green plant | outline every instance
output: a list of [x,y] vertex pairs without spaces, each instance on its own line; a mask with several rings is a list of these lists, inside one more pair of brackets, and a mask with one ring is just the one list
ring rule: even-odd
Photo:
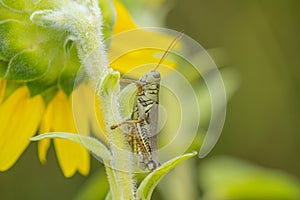
[[[117,95],[115,94],[119,92],[119,80],[120,76],[119,72],[109,68],[107,56],[107,44],[103,43],[105,34],[109,36],[111,32],[109,28],[102,29],[104,23],[103,14],[103,10],[111,10],[109,1],[102,1],[108,4],[102,5],[105,9],[100,10],[98,1],[93,0],[89,1],[74,1],[54,2],[37,5],[19,2],[14,8],[8,7],[5,1],[1,2],[4,15],[15,14],[14,9],[24,8],[24,14],[13,16],[14,18],[1,21],[1,41],[2,45],[1,58],[5,71],[3,77],[7,80],[15,80],[28,82],[27,86],[30,88],[31,95],[39,94],[48,89],[57,82],[57,74],[63,75],[59,68],[54,69],[53,67],[48,65],[49,56],[55,47],[53,44],[63,44],[65,55],[74,57],[75,61],[80,63],[83,67],[89,78],[91,78],[96,89],[98,97],[101,101],[100,107],[103,112],[103,119],[106,124],[105,131],[108,138],[108,145],[105,145],[97,139],[87,136],[62,132],[57,132],[42,134],[30,139],[33,141],[49,138],[57,138],[69,140],[83,146],[103,161],[109,182],[110,191],[106,199],[150,199],[152,193],[155,187],[164,175],[182,161],[196,155],[196,152],[191,153],[180,156],[162,164],[158,169],[148,175],[137,188],[135,177],[132,158],[127,140],[121,130],[111,130],[110,125],[115,123],[113,116],[116,115],[120,116],[119,105],[120,103]],[[25,26],[24,21],[30,26],[27,30],[32,32],[25,33],[27,37],[32,37],[36,43],[28,46],[24,41],[20,41],[16,42],[12,37],[11,33],[18,34],[18,28]],[[65,70],[65,77],[69,76],[73,77],[78,68],[74,65],[70,64],[73,69]],[[70,94],[73,88],[70,88],[71,84],[64,85],[62,81],[61,87],[65,92]],[[106,27],[113,21],[113,15],[109,14],[110,18],[106,18]],[[76,46],[77,54],[73,54],[73,44]],[[26,49],[16,54],[14,53],[21,48]],[[38,82],[31,82],[37,78]],[[117,108],[112,110],[112,105]],[[41,31],[44,35],[38,35]],[[15,49],[12,45],[16,45]],[[26,18],[29,17],[31,21]],[[58,58],[61,56],[57,54]]]

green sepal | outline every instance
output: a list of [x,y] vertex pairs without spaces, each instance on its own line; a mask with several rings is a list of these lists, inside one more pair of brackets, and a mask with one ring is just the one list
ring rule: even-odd
[[[77,73],[80,67],[80,63],[75,46],[70,42],[67,42],[71,45],[70,49],[67,49],[65,50],[68,55],[65,60],[63,64],[64,66],[59,76],[58,83],[59,88],[63,90],[67,95],[70,95],[74,88],[74,87],[79,85],[79,83],[83,80],[78,77],[77,79]],[[76,79],[76,85],[75,84],[74,86],[75,81]]]
[[54,82],[55,83],[45,84],[46,81],[43,79],[38,79],[40,80],[29,82],[27,82],[26,85],[28,88],[30,92],[30,95],[33,96],[44,93],[46,91],[50,89],[50,88],[57,87],[57,84]]
[[74,46],[74,40],[75,38],[71,36],[70,36],[67,38],[66,39],[63,46],[64,47],[64,51],[66,58],[69,58],[70,57],[70,53],[72,49]]
[[24,49],[24,45],[23,47],[22,44],[20,48],[21,41],[19,41],[20,34],[19,33],[26,28],[22,23],[22,22],[15,19],[7,19],[0,21],[0,52],[2,59],[6,60],[10,60],[16,53],[20,51],[20,49]]
[[19,88],[23,86],[24,86],[24,84],[19,82],[11,81],[7,81],[6,84],[5,91],[4,95],[3,100],[4,101],[15,91]]
[[180,163],[185,160],[197,155],[197,154],[196,150],[195,152],[185,154],[181,156],[179,156],[163,164],[158,168],[151,173],[142,181],[137,190],[137,191],[136,195],[138,199],[145,200],[150,200],[152,195],[153,191],[162,178],[171,170]]
[[3,54],[0,48],[0,61],[7,61],[7,60]]
[[26,84],[30,91],[31,96],[38,95],[36,94],[41,94],[48,90],[48,89],[53,87],[57,87],[57,82],[58,76],[60,72],[63,67],[63,64],[61,60],[64,59],[58,55],[57,54],[56,59],[55,59],[50,62],[49,60],[49,65],[48,69],[44,75],[40,78],[36,80],[28,82]]
[[37,48],[35,49],[28,49],[21,52],[17,54],[10,60],[7,72],[4,78],[8,80],[29,81],[35,80],[43,76],[47,71],[49,66],[48,63],[45,52],[41,51],[41,50]]
[[114,6],[112,0],[102,0],[98,2],[102,12],[103,22],[102,31],[104,38],[105,43],[106,41],[106,46],[108,47],[110,43],[109,37],[110,39],[111,37],[115,22],[116,15]]
[[[57,31],[48,31],[44,29],[33,24],[29,19],[29,15],[26,15],[26,18],[22,19],[14,19],[8,18],[0,19],[0,50],[2,55],[8,60],[9,60],[17,54],[25,50],[30,49],[38,49],[43,51],[48,50],[51,52],[51,49],[46,48],[57,48],[58,39],[64,35],[62,34],[59,35]],[[49,44],[49,46],[44,46],[45,42]],[[38,53],[41,51],[35,51]]]
[[3,78],[5,75],[7,71],[8,66],[8,62],[3,61],[2,62],[0,58],[0,78]]
[[48,89],[42,93],[41,94],[42,97],[44,102],[45,102],[46,105],[48,105],[57,93],[58,92],[58,88],[59,87],[56,86],[52,87]]
[[[57,11],[62,6],[70,2],[68,1],[63,2],[59,1],[32,1],[30,2],[17,0],[13,1],[3,0],[0,3],[0,61],[4,61],[9,62],[8,68],[0,62],[0,77],[9,80],[16,80],[26,82],[32,96],[34,95],[41,94],[56,85],[68,95],[72,93],[76,74],[80,64],[73,44],[74,38],[70,37],[67,31],[59,29],[41,27],[31,21],[30,17],[33,12],[52,9]],[[114,22],[115,24],[115,12],[112,0],[105,0],[99,2],[104,20],[102,28],[103,34],[105,38],[110,38],[112,33]],[[49,68],[55,66],[56,73],[49,73]],[[52,62],[59,63],[59,68]],[[83,6],[86,3],[82,2]]]
[[37,9],[41,9],[45,7],[49,8],[53,8],[55,4],[57,4],[58,1],[53,1],[52,5],[51,2],[51,1],[31,0],[33,1],[14,0],[13,1],[9,0],[1,0],[1,3],[6,7],[13,11],[27,13]]

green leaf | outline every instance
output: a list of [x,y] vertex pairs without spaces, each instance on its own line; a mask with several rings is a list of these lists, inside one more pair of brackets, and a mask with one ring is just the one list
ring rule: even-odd
[[291,200],[300,199],[300,181],[282,171],[260,167],[245,161],[223,156],[225,157],[215,157],[203,162],[200,168],[200,181],[204,191],[204,200],[208,200],[221,199],[225,200],[238,199],[261,200],[278,199]]
[[188,153],[181,156],[175,158],[165,163],[158,168],[147,176],[141,183],[140,186],[139,186],[136,194],[138,199],[145,200],[150,200],[152,193],[155,188],[162,178],[171,170],[180,163],[185,160],[197,155],[197,152],[191,152],[193,153]]
[[130,119],[132,112],[132,110],[134,107],[136,96],[137,88],[135,84],[130,84],[125,87],[125,88],[121,90],[118,100],[120,105],[122,105],[120,108],[120,113],[122,118],[125,119]]
[[111,160],[112,158],[112,156],[110,152],[106,146],[96,139],[88,136],[84,136],[76,134],[63,132],[48,132],[50,133],[46,133],[30,138],[31,141],[37,141],[48,138],[57,138],[66,139],[82,145],[96,156],[97,159],[102,158],[100,159],[107,160]]

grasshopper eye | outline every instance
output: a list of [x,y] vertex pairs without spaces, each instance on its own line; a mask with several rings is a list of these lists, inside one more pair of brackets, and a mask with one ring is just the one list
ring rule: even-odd
[[153,77],[157,79],[160,78],[160,73],[157,71],[153,71]]

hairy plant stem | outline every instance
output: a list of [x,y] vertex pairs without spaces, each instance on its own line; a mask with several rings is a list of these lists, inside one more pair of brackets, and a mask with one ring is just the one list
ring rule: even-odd
[[105,130],[109,140],[110,150],[113,156],[113,160],[104,160],[107,175],[110,186],[110,191],[113,199],[125,199],[127,200],[135,198],[135,183],[133,173],[132,160],[128,143],[123,133],[119,130],[111,130],[110,126],[115,123],[115,117],[120,117],[117,95],[119,91],[119,72],[115,71],[108,67],[108,61],[106,52],[101,28],[103,24],[102,19],[101,11],[96,0],[84,1],[72,1],[68,2],[60,8],[52,10],[43,10],[34,12],[31,16],[31,20],[35,23],[48,28],[54,28],[71,34],[67,39],[74,41],[77,47],[78,53],[81,63],[88,75],[94,81],[100,102],[100,107],[104,114],[104,118],[106,125]]

